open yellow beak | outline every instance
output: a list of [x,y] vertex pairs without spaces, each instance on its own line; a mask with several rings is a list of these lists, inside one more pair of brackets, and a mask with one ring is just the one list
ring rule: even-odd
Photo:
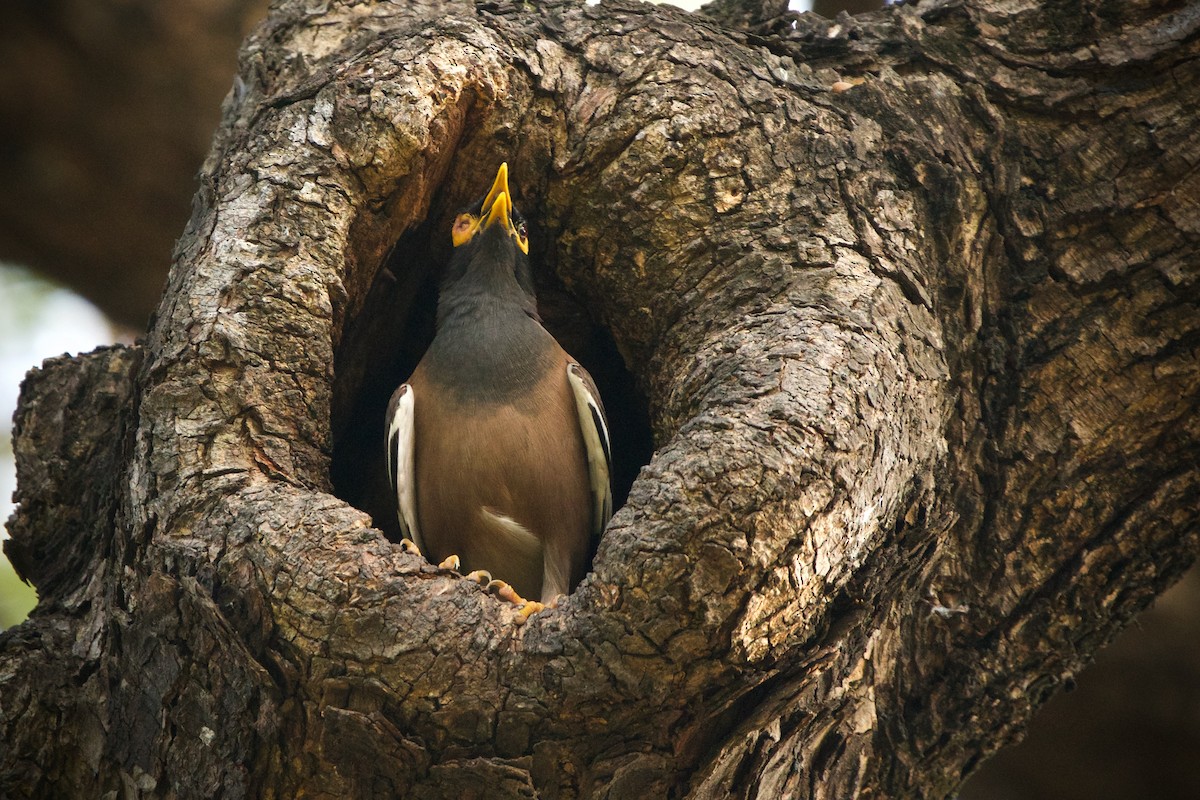
[[482,224],[483,229],[487,229],[497,222],[501,223],[511,236],[514,232],[511,220],[511,204],[507,191],[501,191],[494,199],[486,219]]
[[497,222],[502,224],[507,234],[520,241],[512,222],[512,209],[511,192],[508,185],[508,171],[507,162],[503,162],[500,167],[492,186],[484,200],[480,210],[481,227],[484,231]]
[[456,247],[470,241],[479,231],[488,229],[494,224],[498,223],[502,225],[506,233],[514,238],[523,252],[528,253],[528,242],[519,235],[513,225],[512,218],[513,207],[508,182],[508,167],[506,161],[500,166],[493,184],[481,205],[479,215],[460,228],[457,223],[452,235],[453,242]]
[[503,162],[500,166],[494,182],[482,204],[479,212],[481,218],[488,214],[490,209],[501,194],[511,198],[511,193],[508,186],[508,171],[507,162]]

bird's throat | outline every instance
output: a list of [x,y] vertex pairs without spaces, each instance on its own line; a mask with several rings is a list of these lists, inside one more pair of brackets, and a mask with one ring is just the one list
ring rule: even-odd
[[439,302],[439,321],[436,335],[423,361],[429,379],[439,384],[447,394],[464,403],[518,404],[525,391],[539,382],[557,363],[558,346],[550,334],[517,303],[498,297],[475,294],[464,296],[443,296]]

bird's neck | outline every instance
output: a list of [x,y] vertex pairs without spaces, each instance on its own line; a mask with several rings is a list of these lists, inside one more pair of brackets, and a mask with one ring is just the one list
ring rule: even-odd
[[[483,313],[490,315],[498,313],[523,313],[537,319],[536,302],[533,292],[532,279],[527,269],[520,271],[514,246],[493,231],[483,233],[480,244],[465,261],[452,259],[439,291],[438,312],[438,329],[449,322],[461,317],[465,323]],[[518,271],[522,272],[526,285],[517,276]]]
[[496,270],[481,270],[465,275],[457,280],[443,284],[439,293],[437,317],[438,331],[449,325],[473,325],[482,317],[504,317],[521,315],[530,316],[536,319],[536,299],[522,288],[511,274],[504,274]]
[[439,299],[437,331],[427,357],[427,373],[429,378],[441,384],[448,390],[463,396],[457,399],[476,403],[511,403],[519,401],[525,389],[537,383],[555,363],[556,344],[537,319],[535,301],[527,293],[502,291],[468,282],[465,286],[445,287]]

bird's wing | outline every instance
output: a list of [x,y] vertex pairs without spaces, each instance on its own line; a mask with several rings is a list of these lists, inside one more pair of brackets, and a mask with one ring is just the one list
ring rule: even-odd
[[593,537],[599,537],[612,515],[612,497],[610,477],[611,467],[611,446],[603,406],[594,383],[586,370],[577,363],[570,361],[567,366],[568,379],[571,387],[586,448],[591,494],[593,502]]
[[396,495],[399,520],[402,534],[413,541],[419,549],[423,549],[416,514],[415,463],[414,391],[408,383],[401,385],[392,395],[387,412],[387,458],[389,478]]

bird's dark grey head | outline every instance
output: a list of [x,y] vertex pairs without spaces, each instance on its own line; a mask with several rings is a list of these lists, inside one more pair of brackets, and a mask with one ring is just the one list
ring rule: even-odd
[[507,162],[501,164],[490,190],[480,199],[460,210],[455,219],[452,229],[452,240],[455,248],[469,245],[482,233],[497,225],[511,238],[523,254],[528,254],[528,240],[524,217],[514,208],[512,193],[508,184]]
[[516,301],[525,312],[536,318],[536,300],[531,268],[528,256],[529,241],[525,219],[512,203],[505,162],[500,168],[489,192],[464,208],[456,215],[451,232],[454,250],[443,276],[440,306],[457,298],[465,299],[481,293],[497,299]]

